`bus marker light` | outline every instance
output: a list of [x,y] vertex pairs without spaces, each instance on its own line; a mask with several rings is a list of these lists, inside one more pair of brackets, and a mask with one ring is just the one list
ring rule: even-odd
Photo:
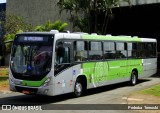
[[70,87],[72,85],[73,81],[71,79],[70,82]]
[[48,89],[45,89],[44,92],[46,95],[48,93]]

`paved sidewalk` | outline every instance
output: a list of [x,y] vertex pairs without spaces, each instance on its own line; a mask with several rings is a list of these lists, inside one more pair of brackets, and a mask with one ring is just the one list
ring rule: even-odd
[[0,90],[0,95],[3,94],[9,94],[13,92],[5,90],[4,90]]
[[9,90],[9,86],[0,86],[0,95],[3,94],[8,94],[12,92]]

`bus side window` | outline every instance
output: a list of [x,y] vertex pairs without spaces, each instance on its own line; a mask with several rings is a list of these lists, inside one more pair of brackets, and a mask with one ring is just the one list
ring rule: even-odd
[[64,47],[62,42],[59,42],[57,45],[56,55],[57,59],[56,57],[56,63],[60,64],[65,63],[69,63],[70,61],[70,48],[68,47]]
[[102,42],[97,42],[99,41],[95,42],[97,41],[91,41],[89,45],[89,56],[90,60],[102,60],[103,59],[102,52]]
[[127,57],[126,43],[121,42],[117,42],[116,45],[116,58],[118,59],[122,59]]
[[129,58],[137,58],[137,43],[127,43],[128,57]]
[[146,48],[147,52],[146,53],[146,57],[151,58],[149,57],[154,58],[156,57],[156,43],[146,43]]
[[115,47],[115,43],[113,42],[105,42],[103,43],[104,53],[104,59],[115,59],[116,58]]
[[79,61],[77,62],[81,61],[85,61],[88,60],[87,47],[87,42],[83,41],[76,41],[74,44],[75,51],[74,52],[74,57],[75,61]]

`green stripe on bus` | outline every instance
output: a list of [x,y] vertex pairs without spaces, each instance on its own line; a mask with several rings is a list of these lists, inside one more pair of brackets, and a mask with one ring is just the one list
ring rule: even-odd
[[136,37],[133,38],[129,36],[110,36],[96,35],[88,35],[84,34],[86,35],[82,35],[82,39],[96,40],[107,40],[120,41],[129,41],[142,42],[140,38]]
[[25,86],[38,87],[42,85],[45,81],[47,78],[46,77],[44,78],[40,81],[32,81],[24,80],[22,81],[22,85]]
[[84,63],[82,67],[84,68],[82,68],[83,70],[83,74],[86,75],[87,79],[88,84],[89,83],[94,82],[96,83],[102,81],[118,79],[122,78],[126,78],[131,76],[131,73],[133,69],[137,69],[138,71],[138,75],[141,75],[142,73],[142,59],[134,59],[132,60],[117,60],[102,62],[96,62]]

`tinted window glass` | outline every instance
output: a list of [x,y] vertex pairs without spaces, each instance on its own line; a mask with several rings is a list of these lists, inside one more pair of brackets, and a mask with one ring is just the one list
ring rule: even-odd
[[126,49],[125,45],[126,47],[126,43],[118,42],[116,44],[116,58],[118,59],[122,59],[127,57],[127,53]]
[[90,46],[89,55],[90,60],[102,60],[103,56],[102,58],[102,43],[100,42],[90,42]]
[[115,46],[114,42],[106,42],[102,43],[104,44],[104,50],[115,50]]
[[87,47],[87,42],[83,41],[77,41],[74,43],[74,47],[75,51],[74,49],[74,55],[75,61],[79,61],[77,62],[81,61],[85,61],[88,60]]
[[103,43],[104,47],[103,45],[104,49],[104,59],[115,59],[116,57],[115,47],[115,43],[113,42],[105,42]]
[[125,50],[124,43],[116,43],[116,50]]

